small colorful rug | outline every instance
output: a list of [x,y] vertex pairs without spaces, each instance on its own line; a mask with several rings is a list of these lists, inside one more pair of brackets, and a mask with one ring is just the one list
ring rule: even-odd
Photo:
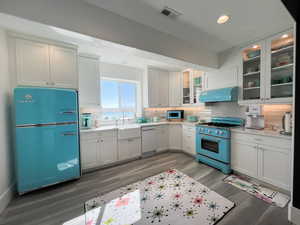
[[234,175],[230,175],[224,179],[224,182],[228,183],[244,191],[245,191],[270,204],[278,206],[283,208],[288,203],[290,199],[289,196],[283,194],[279,192],[263,187],[248,180],[244,178]]
[[124,187],[99,197],[89,200],[85,205],[86,211],[89,212],[100,207],[103,209],[99,221],[90,224],[111,225],[153,225],[157,224],[162,225],[212,225],[217,223],[228,212],[234,207],[234,203],[218,194],[200,183],[175,169],[170,170],[136,183]]

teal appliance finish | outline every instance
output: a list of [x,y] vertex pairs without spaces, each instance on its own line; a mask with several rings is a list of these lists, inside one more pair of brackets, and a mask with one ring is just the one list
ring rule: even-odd
[[199,98],[200,102],[206,103],[215,102],[230,102],[237,101],[238,99],[238,87],[229,87],[231,88],[226,88],[211,90],[201,92],[200,96]]
[[16,155],[17,189],[20,194],[54,184],[65,181],[79,178],[81,174],[80,162],[79,139],[78,112],[78,96],[75,90],[26,87],[19,87],[14,89],[15,120],[16,122]]
[[239,118],[225,117],[214,117],[211,122],[207,123],[198,124],[196,130],[196,147],[197,157],[196,155],[198,161],[219,169],[226,174],[231,174],[230,156],[231,157],[230,151],[231,147],[231,142],[230,140],[231,136],[230,127],[243,126],[244,124],[244,120]]
[[90,113],[82,113],[81,116],[81,128],[85,129],[89,129],[92,128],[92,114]]

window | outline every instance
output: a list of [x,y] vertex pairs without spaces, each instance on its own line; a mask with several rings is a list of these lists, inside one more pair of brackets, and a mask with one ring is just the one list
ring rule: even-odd
[[114,120],[123,118],[129,119],[134,118],[136,113],[137,107],[137,95],[136,97],[138,83],[133,81],[113,80],[115,79],[101,78],[101,94],[102,116],[102,120]]

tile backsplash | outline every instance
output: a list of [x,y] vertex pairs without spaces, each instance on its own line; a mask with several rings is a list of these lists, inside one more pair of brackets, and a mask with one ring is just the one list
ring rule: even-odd
[[265,127],[268,128],[272,129],[281,130],[282,128],[282,117],[283,117],[285,112],[292,112],[293,110],[293,109],[292,105],[288,105],[290,104],[286,105],[263,105],[263,113],[265,120]]

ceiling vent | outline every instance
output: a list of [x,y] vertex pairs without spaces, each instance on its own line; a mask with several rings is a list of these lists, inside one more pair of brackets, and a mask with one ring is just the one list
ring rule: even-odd
[[166,6],[166,7],[163,8],[161,12],[161,14],[162,14],[168,17],[172,18],[176,18],[181,15],[183,14],[179,12],[174,9],[170,8]]

